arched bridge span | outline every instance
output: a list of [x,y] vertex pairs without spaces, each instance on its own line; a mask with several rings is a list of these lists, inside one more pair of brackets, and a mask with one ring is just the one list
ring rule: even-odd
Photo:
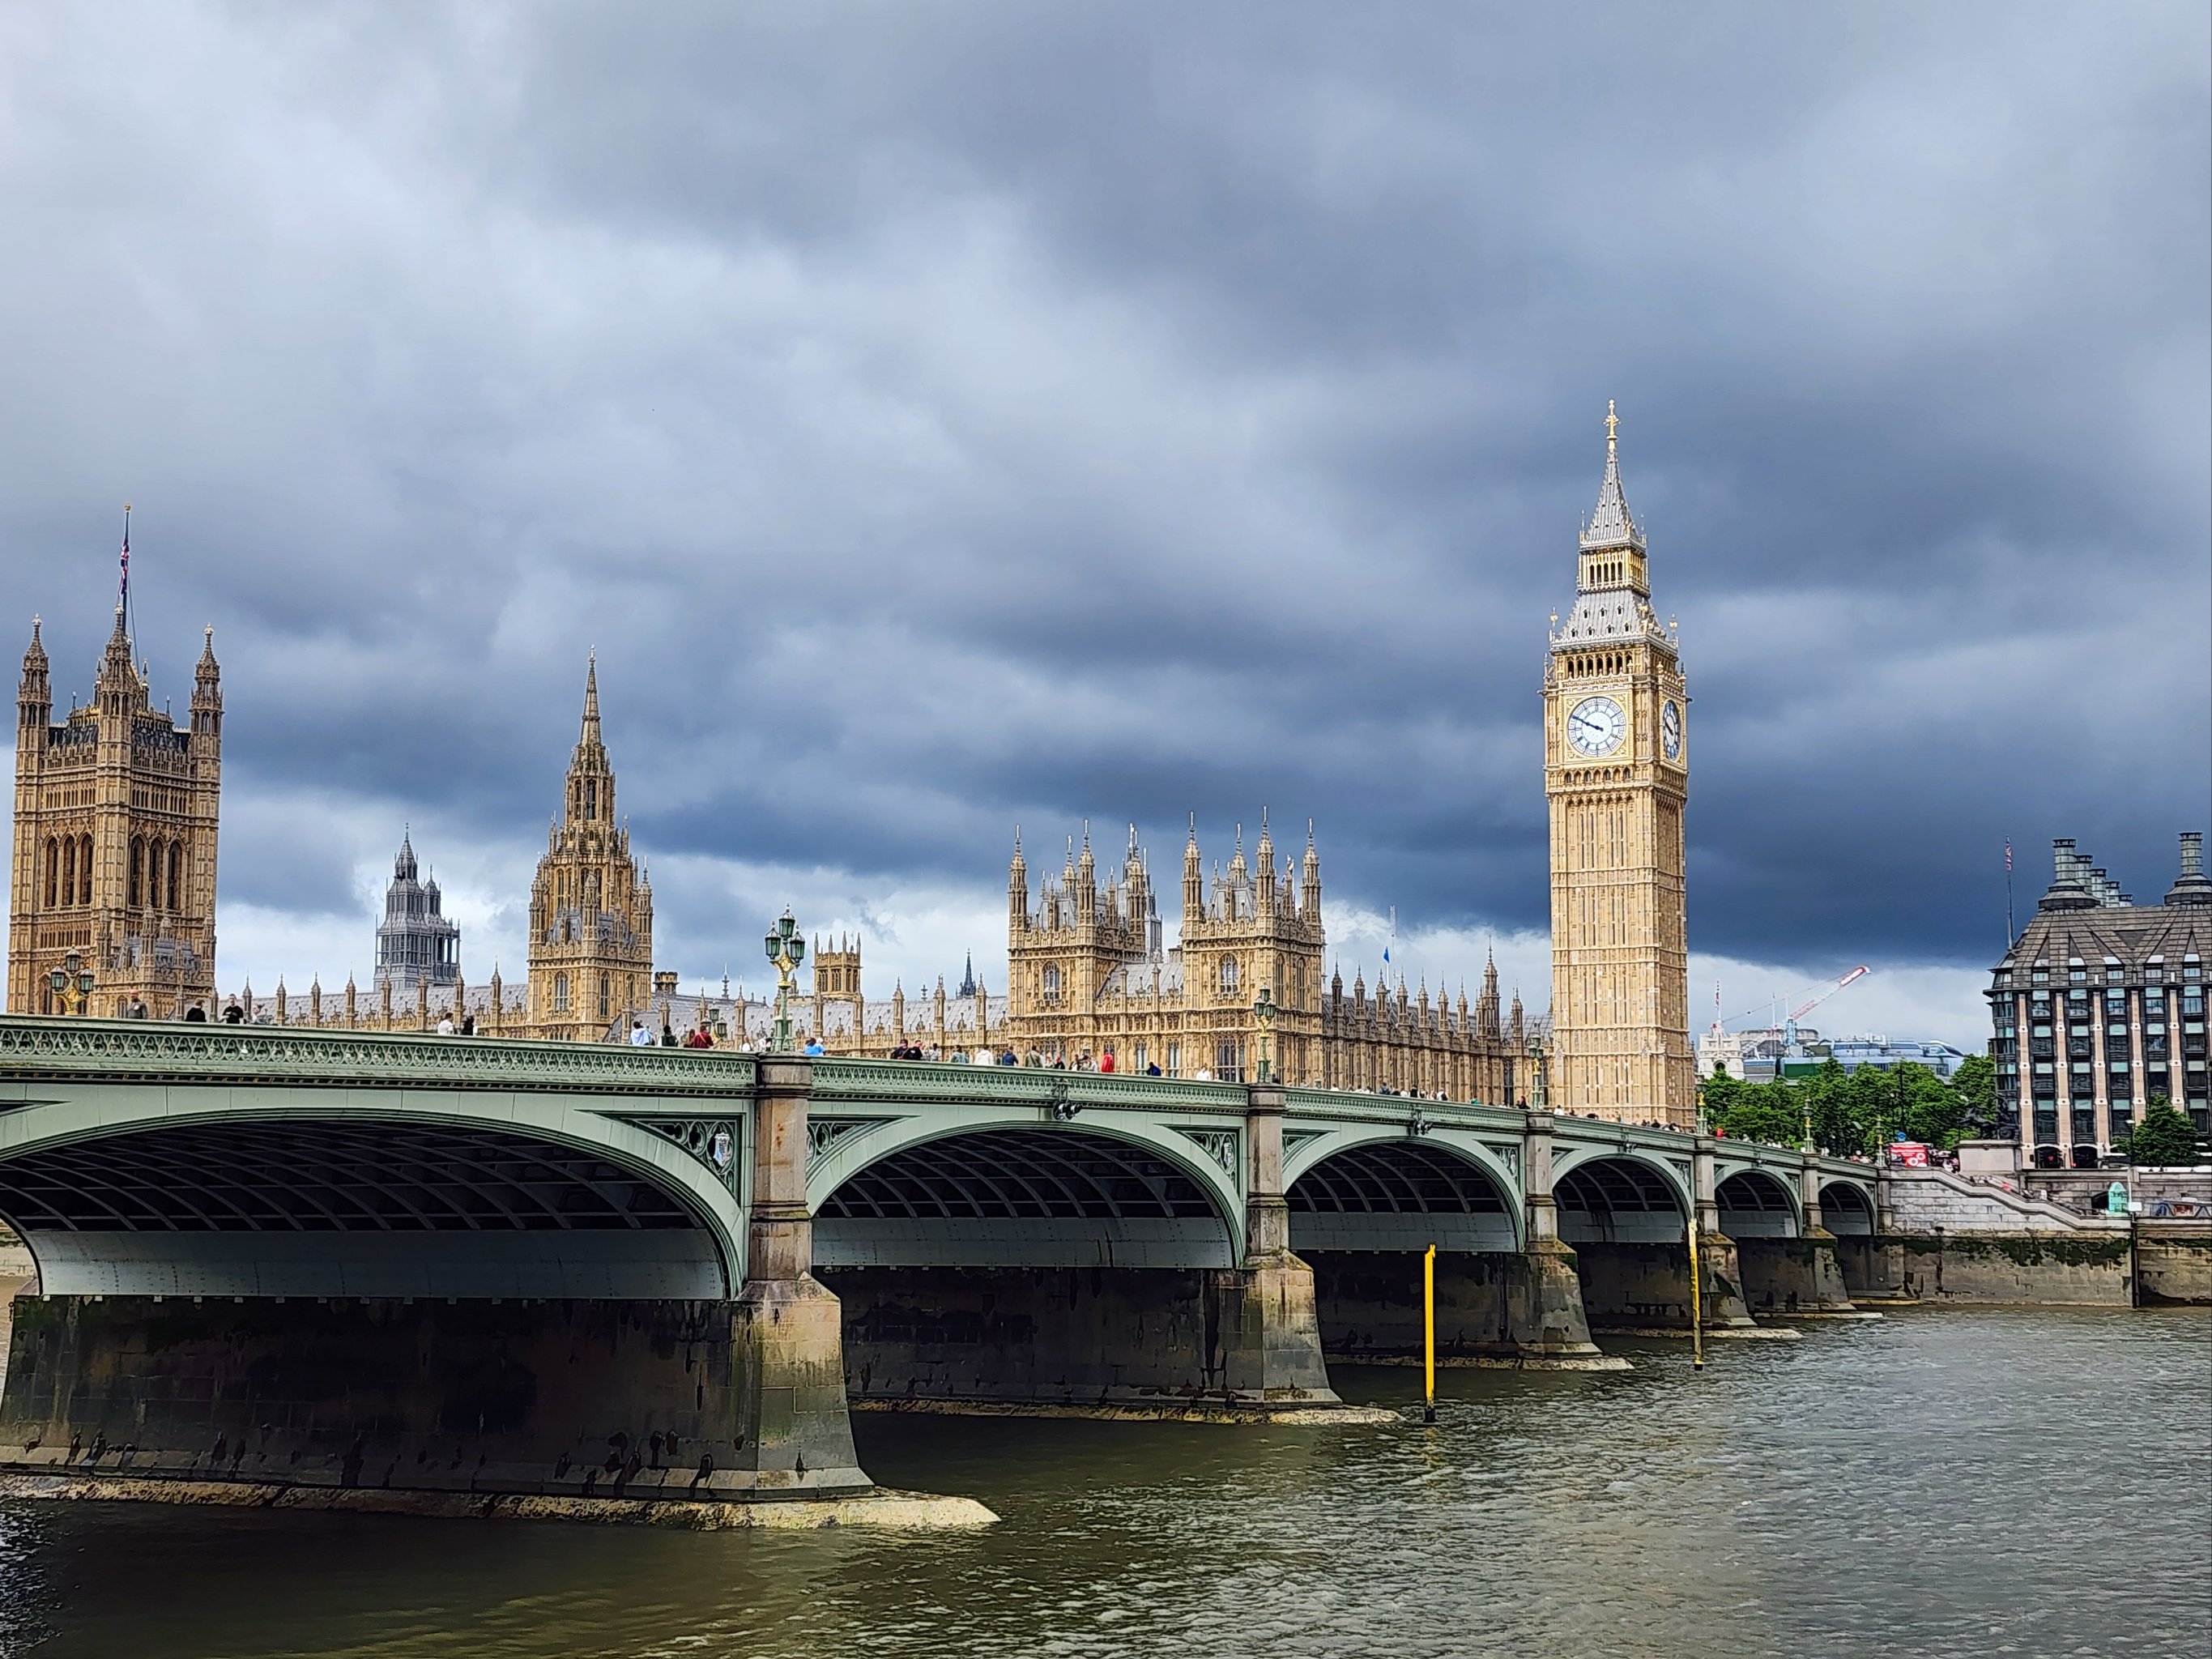
[[1033,1123],[954,1132],[896,1146],[846,1175],[815,1206],[813,1251],[818,1267],[1228,1267],[1236,1262],[1236,1227],[1203,1179],[1148,1145],[1115,1134]]

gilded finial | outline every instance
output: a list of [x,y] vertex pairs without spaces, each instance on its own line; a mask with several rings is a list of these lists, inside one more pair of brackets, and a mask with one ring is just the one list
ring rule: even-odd
[[1614,400],[1608,398],[1608,411],[1606,422],[1609,446],[1617,441],[1618,421]]

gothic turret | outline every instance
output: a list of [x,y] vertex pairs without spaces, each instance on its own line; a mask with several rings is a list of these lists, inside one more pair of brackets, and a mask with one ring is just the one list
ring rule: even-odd
[[1204,890],[1201,857],[1195,830],[1195,812],[1191,815],[1189,830],[1184,854],[1182,884],[1183,927],[1187,933],[1194,925],[1202,921],[1204,912]]
[[1029,896],[1026,864],[1022,849],[1019,827],[1016,826],[1013,851],[1009,867],[1008,906],[1010,931],[1017,933],[1027,931],[1029,925]]
[[194,690],[191,703],[191,725],[194,735],[210,744],[219,739],[222,718],[222,700],[220,687],[220,669],[212,649],[212,624],[204,628],[204,648],[196,665]]
[[[41,619],[34,617],[33,635],[23,658],[22,675],[19,685],[19,727],[25,732],[36,732],[36,743],[44,744],[44,731],[50,720],[52,702],[49,661],[40,639]],[[19,737],[19,750],[25,740]]]

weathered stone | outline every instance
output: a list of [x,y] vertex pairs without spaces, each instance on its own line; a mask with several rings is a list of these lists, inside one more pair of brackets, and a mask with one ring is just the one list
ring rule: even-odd
[[1089,1406],[1211,1400],[1233,1406],[1336,1406],[1322,1357],[1310,1270],[1302,1262],[1240,1269],[1012,1268],[973,1267],[824,1269],[846,1309],[846,1385],[855,1401],[929,1400]]
[[[538,1492],[586,1497],[739,1498],[866,1489],[849,1449],[811,1409],[812,1374],[743,1324],[725,1302],[392,1302],[19,1297],[7,1388],[0,1398],[0,1462],[24,1468],[415,1491]],[[805,1322],[769,1319],[788,1336]]]
[[1802,1237],[1758,1237],[1735,1241],[1745,1300],[1753,1312],[1852,1312],[1837,1254],[1837,1239],[1822,1229]]
[[[1586,1359],[1600,1355],[1585,1320],[1574,1251],[1552,1239],[1522,1253],[1438,1252],[1435,1278],[1437,1353],[1443,1360],[1478,1358],[1529,1361]],[[1366,1361],[1419,1358],[1424,1348],[1422,1257],[1401,1253],[1315,1252],[1311,1257],[1318,1293],[1323,1346],[1331,1355]]]

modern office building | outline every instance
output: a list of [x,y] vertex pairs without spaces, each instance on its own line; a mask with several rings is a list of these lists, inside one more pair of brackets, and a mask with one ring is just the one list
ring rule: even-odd
[[2054,842],[2054,878],[2029,923],[1993,971],[1990,991],[2000,1137],[2018,1139],[2025,1162],[2094,1168],[2098,1155],[2161,1097],[2187,1113],[2201,1133],[2212,1128],[2212,1099],[2208,1099],[2203,963],[2212,953],[2212,880],[2203,873],[2202,833],[2180,836],[2180,874],[2158,905],[2138,904],[2066,838]]

